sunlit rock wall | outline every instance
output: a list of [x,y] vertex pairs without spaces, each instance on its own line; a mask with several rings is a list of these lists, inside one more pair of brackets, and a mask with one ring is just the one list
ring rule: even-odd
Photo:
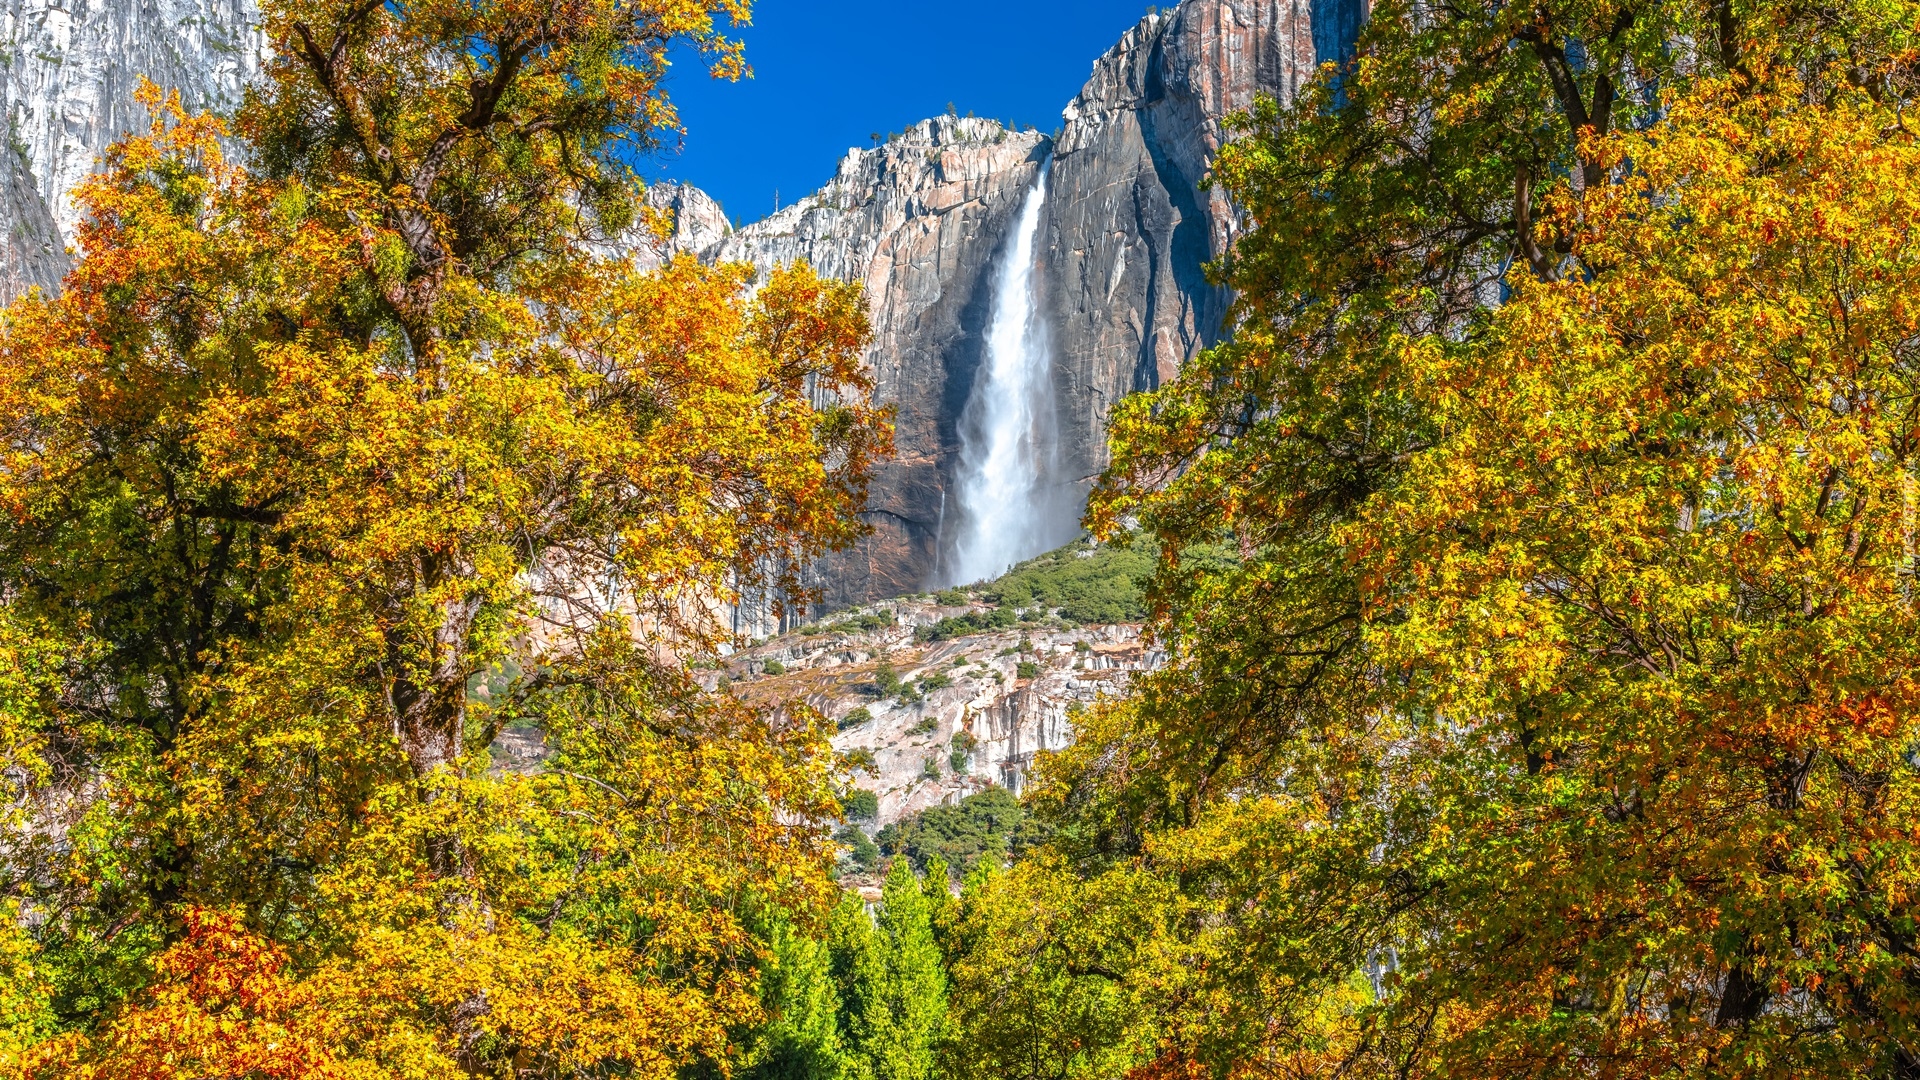
[[[851,553],[829,558],[813,569],[832,606],[919,589],[939,559],[958,441],[956,425],[984,349],[993,261],[1013,216],[1049,151],[1049,140],[1038,132],[1009,130],[993,120],[946,116],[922,122],[876,147],[848,151],[825,188],[774,214],[697,248],[703,259],[748,262],[764,269],[804,258],[821,274],[866,284],[874,335],[867,359],[879,399],[895,406],[895,456],[876,470],[866,517],[874,534]],[[706,204],[682,191],[662,196],[703,212]]]
[[67,269],[79,213],[72,200],[73,189],[96,167],[105,149],[125,134],[146,129],[149,117],[133,98],[142,74],[162,88],[177,90],[189,110],[229,112],[239,104],[246,83],[258,73],[262,46],[254,0],[0,0],[0,39],[5,61],[0,68],[0,102],[6,113],[7,145],[0,153],[0,184],[4,184],[0,291],[7,300],[33,286],[54,289]]

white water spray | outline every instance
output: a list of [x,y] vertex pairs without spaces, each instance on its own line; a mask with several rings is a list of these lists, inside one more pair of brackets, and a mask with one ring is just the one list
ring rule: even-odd
[[1034,292],[1035,251],[1045,204],[1049,167],[1044,165],[1019,214],[1014,234],[997,271],[985,361],[960,420],[959,505],[963,523],[946,579],[963,584],[992,578],[1021,561],[1070,541],[1073,525],[1060,522],[1051,505],[1049,476],[1056,448],[1051,351]]

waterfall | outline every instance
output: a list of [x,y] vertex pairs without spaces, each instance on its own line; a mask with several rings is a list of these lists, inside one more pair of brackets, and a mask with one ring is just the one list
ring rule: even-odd
[[1019,213],[1015,230],[996,271],[986,355],[960,419],[961,450],[958,473],[958,506],[962,524],[946,579],[960,584],[992,578],[1016,563],[1071,541],[1075,529],[1070,515],[1061,513],[1050,496],[1057,446],[1050,346],[1046,327],[1035,298],[1035,257],[1050,168],[1044,164]]

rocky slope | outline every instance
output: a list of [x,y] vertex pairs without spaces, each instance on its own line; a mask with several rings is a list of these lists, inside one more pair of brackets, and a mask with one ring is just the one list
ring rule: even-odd
[[0,298],[10,299],[31,287],[54,288],[66,271],[78,213],[70,196],[75,187],[95,168],[104,149],[128,132],[144,129],[148,117],[133,97],[141,75],[165,88],[178,90],[190,110],[229,111],[239,103],[245,84],[257,73],[262,46],[255,0],[0,0],[0,38],[4,39],[5,62],[0,67],[0,104],[6,109],[8,144],[0,154]]
[[714,686],[724,677],[744,700],[778,708],[803,702],[843,725],[832,743],[865,765],[853,772],[855,783],[879,796],[878,827],[936,805],[951,804],[994,783],[1019,793],[1037,752],[1062,749],[1074,739],[1072,712],[1103,697],[1122,694],[1134,674],[1159,667],[1165,657],[1143,638],[1139,624],[1067,626],[1037,610],[1025,613],[1039,621],[929,642],[915,631],[961,615],[988,613],[990,606],[974,598],[951,604],[923,597],[887,601],[836,615],[828,625],[785,635],[735,655],[706,678]]

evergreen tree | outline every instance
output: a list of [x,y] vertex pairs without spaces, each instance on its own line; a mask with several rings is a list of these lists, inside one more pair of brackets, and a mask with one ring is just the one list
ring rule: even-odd
[[949,974],[955,957],[951,934],[952,925],[957,913],[955,899],[952,893],[952,874],[948,863],[942,856],[934,855],[928,861],[925,876],[922,880],[922,891],[927,906],[928,920],[942,963],[942,971]]
[[864,1077],[871,1076],[860,1032],[870,988],[863,978],[875,969],[876,936],[872,919],[863,901],[856,893],[844,893],[829,922],[827,940],[828,973],[836,992],[837,1024],[848,1059],[850,1075]]
[[[848,1080],[856,1074],[841,1038],[840,995],[834,979],[831,945],[800,934],[782,917],[771,927],[772,962],[762,974],[761,998],[769,1021],[760,1036],[752,1064],[740,1074],[748,1080]],[[864,911],[855,911],[856,917],[865,922]]]
[[851,1032],[873,1080],[930,1080],[936,1073],[936,1050],[946,1033],[947,989],[940,952],[935,942],[927,898],[907,859],[896,859],[883,888],[883,905],[871,950],[866,950],[854,972],[861,1004]]

